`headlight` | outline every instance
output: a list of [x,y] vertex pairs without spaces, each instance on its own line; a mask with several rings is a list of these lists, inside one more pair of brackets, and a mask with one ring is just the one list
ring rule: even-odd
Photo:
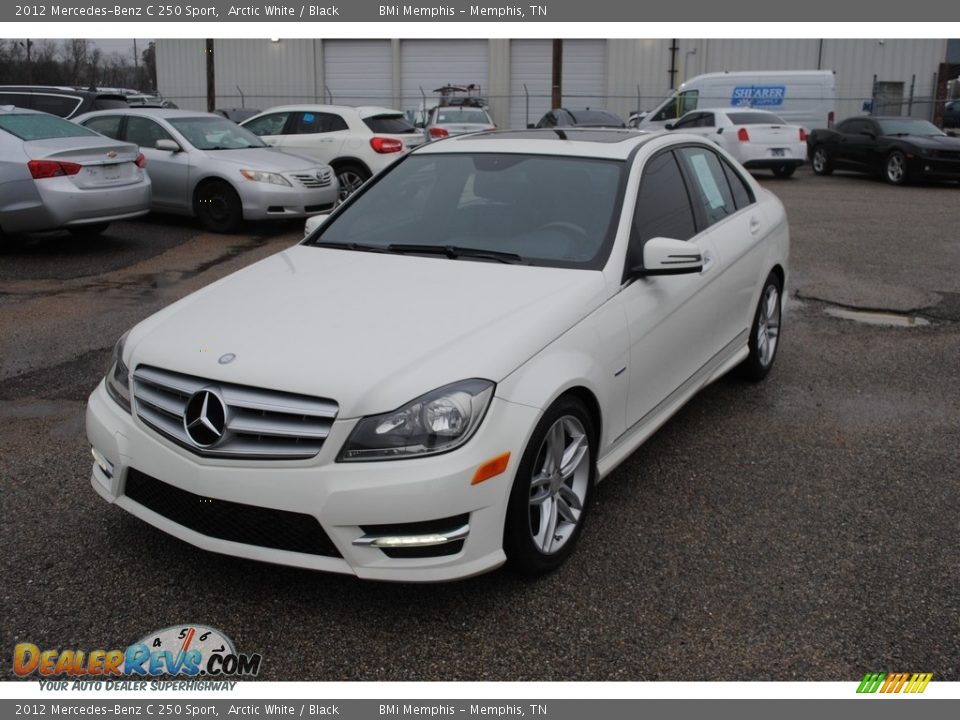
[[470,379],[448,385],[421,396],[395,411],[361,419],[352,432],[338,458],[340,462],[400,459],[438,454],[452,450],[468,441],[481,422],[492,397],[495,384],[488,380]]
[[122,358],[124,347],[129,331],[119,339],[114,348],[111,364],[105,379],[105,385],[108,393],[127,413],[131,412],[131,406],[129,390],[129,371]]
[[240,170],[241,174],[247,179],[252,181],[261,182],[291,187],[291,183],[280,174],[265,171],[245,170]]

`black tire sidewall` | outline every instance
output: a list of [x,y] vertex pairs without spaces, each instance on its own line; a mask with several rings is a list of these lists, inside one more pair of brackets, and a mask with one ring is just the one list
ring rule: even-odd
[[[242,205],[239,197],[235,190],[228,183],[220,181],[213,181],[205,184],[198,189],[196,203],[196,214],[202,225],[208,230],[219,233],[229,233],[235,231],[242,222]],[[212,217],[204,206],[203,200],[205,196],[216,193],[223,193],[229,206],[228,218],[222,220]]]
[[[504,532],[504,547],[510,568],[527,575],[540,575],[556,569],[572,554],[583,528],[596,476],[596,467],[598,439],[594,420],[582,401],[572,394],[560,398],[542,415],[530,438],[517,469],[508,504]],[[568,415],[575,417],[583,426],[589,439],[590,465],[590,476],[579,522],[572,535],[560,551],[546,556],[536,548],[531,537],[529,521],[529,503],[530,485],[540,448],[549,430],[558,419]]]
[[746,380],[757,381],[764,379],[774,365],[780,348],[781,334],[778,334],[777,344],[770,362],[765,366],[760,362],[757,340],[758,328],[764,299],[770,286],[776,287],[778,292],[778,302],[780,306],[780,330],[782,334],[783,320],[783,288],[779,278],[775,273],[771,272],[766,279],[756,306],[748,343],[749,355],[740,367],[741,374]]

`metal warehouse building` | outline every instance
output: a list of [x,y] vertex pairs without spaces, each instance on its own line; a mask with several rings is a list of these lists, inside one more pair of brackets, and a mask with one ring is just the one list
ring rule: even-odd
[[[392,40],[296,39],[271,40],[223,39],[214,41],[214,74],[217,107],[268,107],[293,102],[382,105],[407,110],[418,109],[424,96],[433,101],[434,89],[446,84],[478,84],[489,101],[492,115],[500,127],[523,127],[550,109],[553,42],[547,39],[396,39]],[[714,71],[831,69],[836,72],[837,118],[864,113],[871,106],[932,119],[940,70],[947,57],[947,39],[567,39],[562,41],[562,97],[565,108],[607,108],[626,118],[632,111],[649,109],[687,78]],[[206,47],[203,39],[161,39],[156,42],[158,91],[184,108],[206,109]]]

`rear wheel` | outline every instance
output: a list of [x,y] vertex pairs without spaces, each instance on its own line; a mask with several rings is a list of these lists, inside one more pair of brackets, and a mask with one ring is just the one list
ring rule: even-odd
[[560,399],[548,409],[535,428],[518,468],[509,502],[504,535],[504,546],[510,565],[526,574],[538,575],[556,569],[569,557],[580,534],[591,488],[594,481],[596,436],[593,419],[582,401],[572,395]]
[[811,160],[811,165],[815,174],[820,175],[830,175],[833,171],[832,163],[826,149],[821,146],[817,146],[813,152]]
[[208,230],[219,233],[227,233],[235,231],[242,222],[242,205],[239,197],[234,189],[228,183],[221,181],[211,181],[203,184],[197,189],[195,199],[195,212],[202,225]]
[[890,184],[897,185],[901,185],[906,183],[908,179],[907,159],[903,152],[894,149],[887,157],[884,169],[884,177]]
[[775,177],[782,178],[789,178],[796,172],[796,165],[789,165],[783,164],[781,165],[775,166],[771,169]]
[[336,166],[336,171],[335,169],[339,185],[339,201],[341,202],[358,189],[371,177],[370,173],[362,167],[353,163],[347,163]]
[[69,231],[73,236],[81,238],[92,238],[100,235],[109,227],[110,223],[108,222],[103,222],[72,227],[68,228]]
[[740,374],[746,379],[756,381],[762,380],[769,372],[773,365],[779,345],[782,315],[782,284],[777,274],[771,271],[766,280],[757,307],[748,342],[749,354],[739,368]]

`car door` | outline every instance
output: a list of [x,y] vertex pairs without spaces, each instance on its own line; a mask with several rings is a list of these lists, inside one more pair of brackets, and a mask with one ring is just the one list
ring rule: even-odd
[[[717,258],[710,233],[700,226],[691,200],[692,194],[673,150],[665,150],[655,155],[645,163],[639,191],[635,202],[624,284],[621,295],[627,319],[630,345],[629,383],[627,409],[627,427],[639,423],[687,382],[695,378],[715,352],[715,327],[717,296],[719,292]],[[630,268],[642,266],[643,246],[652,237],[667,237],[688,241],[699,248],[707,260],[701,273],[642,278],[629,276]]]
[[340,156],[342,146],[350,134],[347,124],[339,114],[327,112],[298,111],[294,114],[289,131],[284,136],[279,146],[286,152],[312,158],[318,162],[329,163]]
[[745,344],[753,314],[754,296],[765,259],[764,241],[772,226],[762,212],[750,185],[735,168],[716,152],[708,148],[689,146],[676,151],[693,193],[694,207],[712,242],[712,248],[717,254],[715,277],[719,290],[714,296],[717,309],[715,353]]
[[865,169],[869,163],[868,159],[872,153],[872,149],[876,144],[876,139],[867,133],[875,133],[871,121],[861,118],[854,118],[844,122],[836,129],[839,135],[837,146],[834,157],[836,165],[859,170]]
[[[151,209],[179,212],[191,212],[191,199],[188,193],[190,169],[190,148],[177,139],[153,118],[135,115],[127,115],[124,130],[124,139],[139,146],[146,159],[146,169],[152,184]],[[183,148],[180,152],[156,149],[156,143],[160,140],[172,140]]]

